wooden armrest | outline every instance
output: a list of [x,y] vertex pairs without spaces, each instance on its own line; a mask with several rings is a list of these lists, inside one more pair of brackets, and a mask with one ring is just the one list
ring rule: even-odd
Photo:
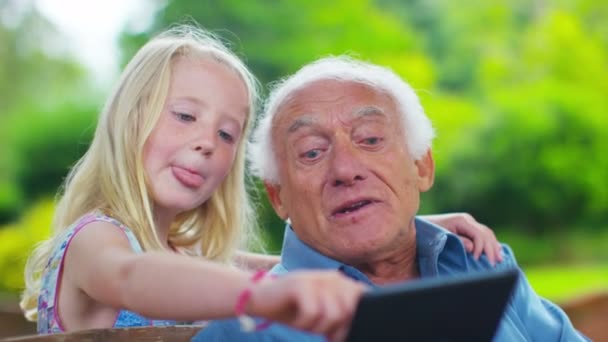
[[584,295],[560,304],[562,308],[567,314],[575,327],[583,333],[593,341],[608,341],[608,329],[605,327],[608,320],[608,290],[606,291],[601,291]]
[[41,335],[31,335],[6,339],[2,342],[72,342],[81,341],[98,342],[105,341],[158,341],[177,342],[190,341],[191,338],[205,326],[201,325],[181,325],[179,326],[157,327],[111,328],[113,329],[96,329],[86,330],[68,333]]

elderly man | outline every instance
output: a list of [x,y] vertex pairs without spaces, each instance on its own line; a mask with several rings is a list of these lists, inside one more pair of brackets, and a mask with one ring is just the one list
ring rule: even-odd
[[[264,180],[270,201],[277,214],[290,223],[286,229],[281,263],[272,270],[277,274],[303,269],[335,269],[372,287],[424,278],[497,269],[516,268],[517,264],[510,249],[503,245],[504,260],[494,267],[485,256],[477,259],[467,251],[457,236],[438,226],[416,217],[420,201],[420,193],[431,189],[434,177],[434,165],[430,147],[434,135],[431,123],[425,114],[414,91],[394,73],[385,68],[344,57],[324,58],[306,66],[278,85],[269,98],[264,117],[256,129],[251,151],[251,160],[254,171]],[[541,298],[535,293],[522,273],[514,294],[506,310],[495,337],[496,341],[577,341],[586,339],[574,329],[568,318],[559,307]],[[252,333],[242,332],[236,321],[214,322],[196,336],[195,340],[316,341],[322,338],[275,324],[264,330]]]

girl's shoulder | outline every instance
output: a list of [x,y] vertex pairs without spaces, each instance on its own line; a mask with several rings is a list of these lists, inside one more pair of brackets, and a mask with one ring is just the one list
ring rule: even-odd
[[130,229],[120,221],[117,219],[112,217],[105,214],[99,210],[95,210],[84,215],[75,222],[72,226],[73,228],[77,229],[84,226],[89,223],[94,222],[105,222],[110,223],[115,226],[126,232],[133,233]]
[[56,295],[60,277],[61,277],[64,260],[67,250],[75,236],[81,230],[86,227],[92,227],[91,223],[102,222],[108,223],[122,232],[126,236],[133,251],[137,253],[141,253],[142,249],[140,244],[131,230],[119,221],[106,215],[99,211],[93,211],[82,216],[78,219],[64,231],[57,236],[55,241],[51,250],[50,256],[45,266],[41,276],[41,287],[38,302],[38,331],[46,333],[62,332],[63,330],[57,313],[55,309],[56,305]]
[[62,254],[76,234],[91,223],[100,222],[108,223],[117,228],[126,236],[133,251],[139,253],[143,252],[141,245],[132,230],[118,220],[105,214],[98,210],[95,210],[82,216],[73,223],[64,233],[60,240],[61,242],[59,247],[55,250],[61,254]]

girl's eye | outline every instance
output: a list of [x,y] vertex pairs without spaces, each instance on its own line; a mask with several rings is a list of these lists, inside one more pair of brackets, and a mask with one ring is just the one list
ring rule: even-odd
[[186,113],[174,112],[174,114],[180,121],[187,122],[193,122],[197,119],[194,116]]
[[234,137],[230,134],[224,131],[220,130],[219,132],[218,130],[218,136],[219,134],[220,138],[227,142],[232,143],[234,142]]

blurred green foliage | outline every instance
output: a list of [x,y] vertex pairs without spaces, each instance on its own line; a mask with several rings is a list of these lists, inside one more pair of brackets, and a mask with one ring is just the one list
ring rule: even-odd
[[26,199],[34,199],[40,196],[54,193],[67,174],[72,165],[86,150],[94,132],[95,119],[94,114],[96,109],[84,108],[84,103],[79,106],[63,105],[48,111],[37,109],[21,110],[22,115],[13,117],[8,120],[11,130],[9,137],[15,157],[13,167],[16,175],[15,180]]
[[24,268],[27,257],[34,247],[39,241],[48,237],[50,233],[49,229],[52,219],[54,206],[52,200],[48,199],[42,199],[37,202],[32,204],[30,208],[23,214],[17,222],[0,228],[0,275],[0,292],[17,292],[24,288]]
[[[605,249],[608,244],[608,225],[604,224],[603,226],[593,227],[578,227],[574,226],[569,230],[557,231],[537,236],[520,230],[503,227],[497,233],[497,237],[500,241],[508,244],[515,253],[518,264],[526,266],[542,266],[561,265],[568,267],[578,264],[588,265],[593,264],[608,265],[608,254]],[[608,278],[606,278],[606,285],[608,290]]]
[[6,148],[5,153],[0,156],[0,175],[0,224],[8,222],[18,218],[18,214],[39,197],[50,196],[55,193],[71,167],[80,156],[85,152],[94,131],[95,119],[95,109],[83,103],[76,105],[64,103],[50,107],[28,106],[23,105],[19,110],[1,119],[4,125],[0,131],[2,143]]
[[430,62],[419,48],[422,42],[407,24],[402,22],[371,0],[308,1],[304,0],[278,1],[269,0],[245,2],[235,0],[223,1],[190,1],[167,1],[165,6],[158,12],[149,30],[136,34],[127,33],[123,36],[124,56],[125,61],[153,34],[175,23],[193,20],[227,40],[238,51],[260,80],[265,84],[292,73],[315,58],[332,53],[350,52],[362,58],[369,58],[378,63],[389,65],[409,77],[414,85],[426,87],[432,83],[433,72],[430,68]]
[[502,54],[498,59],[490,56],[480,64],[480,82],[483,86],[477,90],[480,106],[487,115],[483,123],[471,130],[473,138],[465,144],[455,144],[440,167],[436,185],[430,200],[437,209],[456,206],[457,210],[469,211],[478,218],[500,226],[507,225],[538,233],[567,229],[573,224],[583,222],[598,225],[608,219],[608,155],[604,151],[608,143],[608,117],[605,112],[608,108],[607,50],[598,39],[593,39],[575,15],[555,9],[532,24],[520,36],[519,48],[511,52],[512,57]]
[[[319,1],[269,1],[243,2],[233,1],[167,1],[147,31],[122,36],[126,60],[149,36],[173,23],[192,19],[230,41],[264,83],[281,78],[308,62],[325,55],[347,53],[391,67],[418,89],[424,106],[436,126],[438,134],[434,149],[437,166],[436,185],[423,199],[422,212],[466,211],[493,227],[508,227],[536,235],[568,229],[573,224],[589,227],[600,226],[608,217],[608,154],[602,151],[608,144],[608,96],[608,32],[599,18],[608,19],[608,6],[599,1],[496,1],[492,2],[403,0]],[[261,212],[262,224],[271,232],[272,250],[281,239],[282,224],[266,206]]]
[[66,46],[58,32],[50,22],[36,10],[33,4],[33,0],[1,0],[0,5],[0,102],[2,109],[0,120],[24,105],[28,106],[35,103],[42,108],[56,104],[59,97],[83,87],[85,69],[64,51]]
[[[605,262],[608,258],[605,251],[608,208],[608,108],[608,4],[601,0],[512,1],[384,0],[293,1],[169,0],[150,4],[161,4],[149,28],[142,32],[126,32],[121,36],[123,65],[149,37],[173,23],[194,20],[229,41],[265,85],[297,70],[304,64],[324,55],[348,53],[392,68],[415,87],[438,132],[433,151],[437,167],[435,187],[423,197],[421,212],[467,211],[496,230],[501,239],[511,244],[523,265],[553,262]],[[41,199],[52,196],[69,169],[89,143],[103,97],[92,95],[82,67],[66,55],[56,52],[62,38],[32,6],[33,0],[0,0],[0,13],[19,13],[12,16],[0,16],[0,117],[0,259],[1,289],[18,289],[22,263],[34,242],[47,235],[51,206]],[[261,226],[265,229],[269,252],[279,252],[284,227],[269,205],[260,182],[255,184]]]
[[16,220],[21,212],[40,196],[48,196],[53,194],[71,166],[85,149],[81,147],[89,142],[96,111],[92,105],[92,87],[88,85],[84,68],[64,51],[65,47],[61,36],[48,20],[38,13],[31,0],[0,0],[0,69],[0,103],[2,107],[0,114],[0,224]]

